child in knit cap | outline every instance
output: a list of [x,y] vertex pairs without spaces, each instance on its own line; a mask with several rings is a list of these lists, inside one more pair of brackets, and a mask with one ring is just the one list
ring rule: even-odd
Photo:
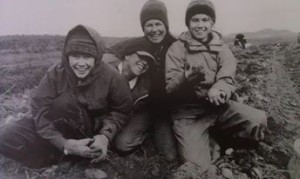
[[[149,93],[148,105],[147,109],[151,116],[141,120],[136,120],[127,126],[127,130],[121,133],[127,136],[126,131],[135,131],[136,134],[142,134],[146,135],[149,128],[149,125],[145,125],[145,121],[148,121],[154,129],[154,136],[156,145],[160,152],[165,156],[167,160],[175,160],[177,155],[174,141],[174,137],[172,134],[170,120],[170,112],[168,108],[168,101],[165,89],[165,56],[167,51],[170,46],[176,39],[169,33],[169,24],[167,14],[167,9],[164,3],[158,0],[148,0],[143,6],[140,13],[140,21],[144,36],[128,40],[120,43],[112,47],[115,54],[126,52],[127,47],[134,43],[147,44],[151,44],[151,54],[154,58],[157,64],[155,69],[152,69],[150,73],[151,85],[152,83]],[[123,149],[133,149],[140,145],[143,142],[136,143],[131,146],[128,145],[133,143],[130,141],[136,141],[131,138],[123,139],[123,141],[119,140],[119,143],[128,144],[118,148]],[[145,137],[142,137],[140,141],[144,141]]]
[[151,53],[153,49],[150,43],[144,43],[148,41],[132,39],[127,41],[122,50],[120,49],[119,54],[105,54],[104,62],[105,62],[111,65],[121,73],[123,77],[127,80],[131,90],[131,94],[134,102],[132,115],[125,127],[122,130],[116,137],[115,140],[116,149],[122,153],[130,153],[143,143],[143,142],[147,137],[149,132],[148,132],[152,125],[150,117],[151,117],[151,112],[150,112],[148,103],[149,101],[149,92],[151,88],[150,74],[152,70],[156,68],[157,62]]
[[129,117],[132,109],[132,100],[127,82],[118,72],[108,65],[102,62],[102,58],[104,51],[104,44],[99,34],[94,29],[79,25],[69,31],[65,41],[61,62],[55,65],[49,69],[37,88],[35,93],[32,98],[30,115],[20,120],[0,127],[0,152],[6,156],[21,162],[30,167],[41,167],[50,163],[55,162],[55,159],[61,159],[63,155],[68,155],[91,159],[91,162],[97,162],[106,158],[109,144],[114,138],[117,132],[120,131]]
[[216,19],[215,7],[211,1],[207,0],[195,0],[189,3],[186,12],[185,21],[188,31],[182,33],[177,41],[171,45],[166,55],[166,88],[167,92],[172,98],[172,114],[173,128],[179,149],[179,153],[184,162],[190,162],[198,166],[204,171],[210,166],[211,162],[209,139],[213,137],[222,141],[245,141],[258,142],[264,138],[264,131],[267,125],[265,112],[246,105],[230,100],[235,88],[235,84],[234,77],[236,69],[236,60],[229,48],[223,41],[221,35],[213,29]]

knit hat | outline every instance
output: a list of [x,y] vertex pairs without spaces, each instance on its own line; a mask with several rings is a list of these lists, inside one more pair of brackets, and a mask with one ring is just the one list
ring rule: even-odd
[[70,35],[66,45],[66,54],[68,55],[74,53],[82,53],[90,55],[96,58],[97,56],[97,48],[95,43],[88,33],[88,32],[83,29],[81,30],[82,29],[75,31],[71,34]]
[[185,21],[187,27],[189,25],[189,21],[191,17],[197,14],[205,14],[211,17],[214,23],[215,23],[216,19],[215,8],[213,4],[210,0],[193,0],[193,1],[189,3],[188,8],[187,6]]
[[144,5],[140,13],[140,22],[143,29],[143,25],[144,27],[145,22],[151,19],[157,19],[161,21],[165,24],[165,25],[168,30],[169,25],[168,22],[167,13],[167,9],[164,3],[158,0],[148,0]]

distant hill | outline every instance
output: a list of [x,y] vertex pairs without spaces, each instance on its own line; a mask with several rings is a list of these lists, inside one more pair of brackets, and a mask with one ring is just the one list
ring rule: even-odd
[[[287,30],[280,30],[269,29],[265,29],[255,32],[242,32],[249,43],[255,44],[268,43],[287,42],[296,42],[297,40],[297,34],[298,33]],[[235,36],[237,33],[233,34],[231,34],[224,36],[225,41],[229,43],[234,41]]]
[[[36,53],[54,51],[61,51],[63,47],[65,38],[65,36],[51,35],[10,35],[6,36],[0,36],[0,54],[17,53],[22,53],[26,52],[31,53]],[[118,42],[126,39],[128,38],[112,37],[103,37],[103,39],[107,47],[109,47]]]

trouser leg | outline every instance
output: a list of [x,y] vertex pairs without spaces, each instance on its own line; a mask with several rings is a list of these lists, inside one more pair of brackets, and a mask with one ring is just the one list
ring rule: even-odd
[[154,140],[157,147],[160,153],[161,153],[165,156],[167,160],[171,161],[176,159],[177,155],[177,152],[175,138],[173,134],[172,125],[170,117],[170,115],[168,112],[164,111],[158,115],[155,115],[153,120],[154,124]]
[[202,110],[202,113],[200,109],[194,108],[195,109],[190,109],[178,111],[172,114],[173,123],[173,128],[175,135],[175,137],[178,143],[178,152],[184,161],[188,161],[196,164],[204,170],[208,168],[211,162],[210,149],[209,144],[209,127],[213,124],[214,120],[208,116]]
[[149,111],[145,109],[141,109],[136,111],[135,111],[132,117],[126,125],[122,130],[116,137],[115,141],[115,145],[118,150],[124,152],[129,152],[133,150],[138,146],[141,145],[146,138],[147,137],[148,129],[149,129],[151,124]]
[[6,124],[2,124],[0,127],[0,153],[6,156],[22,163],[27,166],[35,168],[42,167],[53,163],[60,158],[59,151],[52,145],[42,138],[35,132],[35,128],[33,120],[30,118],[23,118],[23,119]]
[[267,126],[267,118],[265,112],[254,108],[244,104],[231,101],[225,105],[225,109],[219,117],[218,117],[214,128],[224,137],[231,137],[241,139],[250,139],[256,141],[261,141],[264,137],[264,132]]

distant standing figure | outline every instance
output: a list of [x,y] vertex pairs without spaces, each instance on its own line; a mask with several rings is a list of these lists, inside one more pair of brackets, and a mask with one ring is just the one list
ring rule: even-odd
[[245,38],[244,34],[239,33],[239,35],[238,33],[235,37],[234,44],[236,46],[242,47],[241,48],[245,49],[246,47],[247,40]]
[[114,69],[110,66],[102,62],[102,56],[104,52],[104,44],[98,33],[94,29],[79,25],[69,31],[65,41],[61,63],[55,65],[49,69],[37,88],[35,93],[32,98],[31,111],[31,116],[25,118],[7,125],[1,126],[0,131],[0,152],[6,156],[21,162],[31,167],[41,167],[55,159],[65,155],[73,155],[91,159],[91,162],[97,162],[106,158],[109,143],[113,141],[115,136],[122,128],[130,116],[132,108],[132,100],[129,87],[126,80]]

